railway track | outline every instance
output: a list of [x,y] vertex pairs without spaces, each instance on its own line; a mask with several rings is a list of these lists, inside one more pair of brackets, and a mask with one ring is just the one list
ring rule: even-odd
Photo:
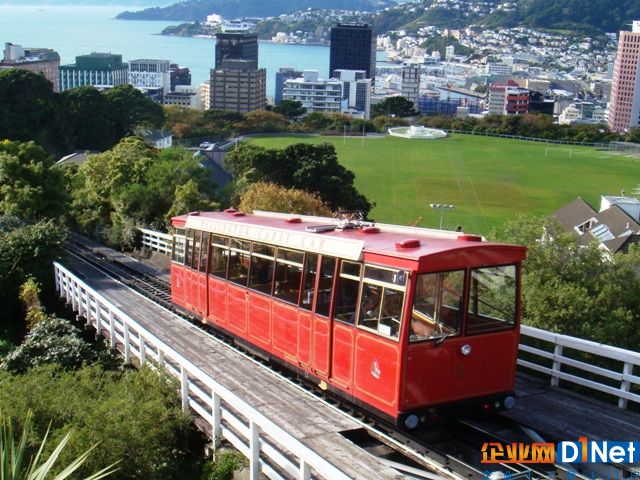
[[498,416],[480,421],[466,420],[439,426],[412,434],[403,433],[362,411],[356,409],[339,398],[298,377],[278,365],[271,364],[236,342],[232,337],[203,324],[198,318],[175,308],[171,301],[170,284],[164,280],[141,272],[83,244],[80,239],[68,241],[65,247],[67,254],[88,264],[125,285],[164,308],[203,328],[217,340],[221,341],[241,354],[277,374],[284,380],[324,402],[327,406],[348,416],[362,427],[358,430],[345,432],[345,436],[379,458],[384,462],[411,477],[431,479],[443,476],[458,479],[516,480],[521,478],[570,480],[591,479],[591,472],[577,472],[571,467],[559,464],[526,465],[522,464],[481,464],[481,446],[487,442],[511,443],[520,441],[528,443],[540,441],[539,437],[507,418]]

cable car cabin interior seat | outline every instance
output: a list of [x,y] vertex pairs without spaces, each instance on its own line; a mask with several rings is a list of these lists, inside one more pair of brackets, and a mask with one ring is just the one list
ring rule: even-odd
[[519,334],[520,265],[525,255],[524,247],[490,243],[454,232],[381,225],[364,229],[318,229],[313,226],[328,224],[332,219],[300,216],[300,222],[286,222],[290,216],[265,212],[240,217],[220,212],[176,216],[171,269],[173,303],[201,317],[205,322],[251,344],[264,355],[313,380],[385,420],[406,428],[426,427],[447,412],[490,411],[512,407]]

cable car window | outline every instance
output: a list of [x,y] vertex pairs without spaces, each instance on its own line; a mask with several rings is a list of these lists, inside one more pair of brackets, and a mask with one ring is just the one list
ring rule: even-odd
[[186,238],[184,235],[186,231],[183,229],[176,229],[173,237],[172,248],[172,260],[177,263],[184,264],[185,260]]
[[515,324],[516,312],[516,288],[517,278],[515,265],[472,269],[471,272],[470,293],[466,333],[470,335],[490,332],[512,328]]
[[318,297],[316,303],[316,314],[328,317],[330,312],[334,276],[337,259],[332,257],[327,257],[323,256],[321,260],[320,275],[318,286]]
[[289,303],[298,304],[301,283],[302,279],[304,254],[301,252],[279,248],[277,250],[274,289],[274,296]]
[[396,339],[399,337],[402,314],[402,308],[404,297],[404,292],[388,286],[382,286],[375,284],[366,283],[366,278],[364,282],[360,310],[358,325],[365,328]]
[[406,286],[406,277],[407,279],[406,271],[402,270],[382,268],[368,265],[365,265],[364,280],[372,280],[402,286]]
[[463,300],[465,273],[462,269],[456,271],[421,274],[417,275],[416,287],[411,320],[410,342],[438,339],[442,340],[450,336],[459,335],[463,316]]
[[355,320],[358,301],[358,294],[360,283],[360,279],[362,264],[354,262],[342,261],[341,263],[335,301],[336,304],[334,318],[347,323],[354,324]]
[[195,238],[196,232],[195,230],[187,230],[187,243],[185,263],[189,268],[193,268],[197,266],[197,256],[199,248],[196,244]]
[[315,285],[318,255],[312,254],[307,254],[305,260],[305,266],[303,286],[303,291],[301,299],[301,308],[308,310],[312,310],[315,290]]
[[201,245],[201,249],[199,265],[199,272],[205,273],[207,268],[208,256],[208,252],[209,238],[210,234],[207,232],[202,232]]
[[229,268],[229,280],[240,285],[247,286],[249,265],[250,263],[250,242],[233,239],[231,239],[230,245]]
[[210,259],[209,274],[221,278],[226,278],[227,274],[227,265],[229,257],[229,238],[215,235],[211,235],[211,252]]
[[275,247],[259,243],[253,242],[252,247],[251,264],[249,286],[253,289],[271,295],[274,266]]

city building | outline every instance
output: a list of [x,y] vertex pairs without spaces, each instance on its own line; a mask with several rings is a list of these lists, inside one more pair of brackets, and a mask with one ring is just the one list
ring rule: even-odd
[[178,106],[196,109],[202,109],[202,107],[199,90],[189,85],[176,85],[175,91],[166,93],[164,96],[164,100],[163,104],[166,106]]
[[60,56],[55,50],[40,48],[24,48],[19,45],[15,45],[11,43],[5,43],[4,57],[0,65],[0,70],[12,68],[27,70],[44,75],[44,77],[52,83],[54,91],[60,92],[59,79]]
[[454,45],[450,45],[445,47],[445,57],[446,61],[451,61],[453,58],[455,53],[455,49]]
[[530,94],[529,90],[519,87],[514,81],[509,81],[506,85],[502,84],[491,84],[489,90],[488,114],[511,115],[516,115],[528,113],[529,108]]
[[209,80],[202,83],[199,90],[200,92],[201,103],[204,110],[208,110],[211,109],[211,84],[210,80]]
[[608,118],[608,126],[613,131],[622,132],[639,125],[640,119],[640,21],[634,21],[632,25],[632,32],[621,31],[618,44],[618,49],[614,66]]
[[60,66],[60,91],[65,91],[69,89],[85,85],[92,85],[99,89],[106,89],[121,85],[128,83],[128,68],[127,64],[122,62],[122,55],[107,53],[94,53],[87,55],[76,56],[76,64],[64,65]]
[[366,78],[375,79],[376,56],[376,37],[371,26],[366,24],[340,24],[331,28],[330,37],[330,77],[335,77],[335,70],[339,69],[356,70],[362,70],[366,71]]
[[178,85],[187,86],[191,86],[191,76],[190,69],[185,67],[181,67],[176,64],[170,64],[170,68],[169,72],[170,76],[170,91],[173,92]]
[[258,49],[257,34],[246,31],[230,31],[226,32],[221,32],[216,34],[215,60],[215,69],[221,69],[223,60],[229,59],[255,61],[257,66],[258,60]]
[[421,114],[428,115],[441,115],[450,117],[482,113],[482,108],[479,103],[478,99],[448,98],[440,98],[436,95],[424,95],[419,97],[417,104],[417,109]]
[[302,77],[303,73],[302,71],[298,71],[293,68],[289,67],[281,67],[277,73],[276,71],[275,89],[274,104],[277,105],[281,102],[283,98],[283,94],[284,82],[287,80]]
[[343,99],[343,83],[339,80],[334,78],[330,79],[323,79],[319,78],[318,70],[304,70],[302,78],[290,79],[285,81],[283,92],[283,100],[299,100],[308,113],[318,112],[325,113],[339,113],[348,106],[348,102]]
[[402,68],[402,77],[401,96],[414,103],[414,109],[418,109],[418,101],[420,94],[420,80],[421,68],[419,63],[405,63]]
[[161,88],[167,94],[170,90],[170,64],[169,60],[138,59],[129,61],[128,80],[129,84],[140,89],[154,89]]
[[334,71],[337,78],[342,84],[342,99],[346,101],[346,106],[342,105],[342,113],[349,113],[367,120],[370,118],[371,100],[371,86],[372,80],[366,77],[366,72],[363,70],[354,70],[338,69]]
[[211,109],[233,111],[241,113],[245,113],[266,107],[266,68],[258,69],[256,60],[230,59],[224,59],[220,68],[212,70],[210,75]]

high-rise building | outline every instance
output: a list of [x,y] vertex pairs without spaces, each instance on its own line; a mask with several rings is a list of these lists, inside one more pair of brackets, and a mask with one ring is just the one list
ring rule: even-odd
[[226,59],[222,61],[221,68],[211,70],[210,79],[211,102],[210,107],[216,110],[225,110],[245,113],[266,107],[266,72],[264,68],[258,69],[256,61],[252,60],[232,59]]
[[80,86],[87,85],[92,85],[100,89],[105,89],[128,83],[128,68],[127,64],[122,62],[122,55],[118,55],[109,53],[94,53],[87,55],[76,56],[76,64],[64,65],[60,66],[60,90],[63,91]]
[[275,89],[274,104],[277,105],[283,100],[283,94],[284,84],[286,80],[302,77],[303,73],[302,71],[298,71],[293,68],[289,67],[283,67],[276,72]]
[[183,86],[191,86],[191,76],[190,69],[185,67],[181,67],[176,64],[170,64],[170,68],[169,72],[170,76],[170,91],[175,91],[176,86],[180,85]]
[[611,131],[621,132],[640,125],[640,21],[633,21],[631,32],[624,31],[620,32],[617,55],[615,60],[608,117],[608,124]]
[[257,34],[246,31],[238,32],[222,32],[216,34],[215,65],[215,69],[222,69],[222,62],[226,59],[236,59],[254,61],[258,64],[258,49]]
[[506,84],[491,84],[489,91],[489,106],[488,110],[490,114],[509,115],[518,115],[528,113],[529,108],[530,96],[529,90],[519,87],[514,81],[510,81]]
[[364,70],[366,73],[366,77],[375,80],[376,56],[376,37],[371,26],[364,24],[340,24],[331,28],[330,39],[330,77],[335,77],[335,70],[341,69],[354,70]]
[[417,110],[420,91],[420,73],[421,71],[420,64],[416,63],[405,63],[402,68],[402,76],[401,95],[414,104],[414,110]]
[[54,92],[60,91],[59,84],[59,78],[60,56],[56,51],[50,49],[38,48],[24,48],[19,45],[15,45],[11,43],[5,43],[4,56],[3,60],[0,64],[0,70],[12,68],[27,70],[44,75],[53,85]]
[[201,84],[199,90],[201,103],[204,110],[208,110],[211,109],[211,83],[209,79]]
[[170,64],[169,60],[138,59],[129,61],[128,79],[129,83],[136,88],[145,89],[153,89],[162,88],[164,93],[170,92]]
[[342,105],[342,112],[356,115],[368,120],[370,118],[371,96],[371,79],[367,78],[365,70],[353,70],[339,69],[334,72],[337,79],[341,81],[343,85],[342,92],[342,98],[346,101],[346,105]]
[[304,70],[302,78],[290,79],[285,81],[283,92],[283,100],[299,100],[308,113],[318,112],[325,113],[340,113],[347,104],[347,100],[343,100],[343,83],[339,80],[334,78],[326,80],[319,78],[318,70]]

